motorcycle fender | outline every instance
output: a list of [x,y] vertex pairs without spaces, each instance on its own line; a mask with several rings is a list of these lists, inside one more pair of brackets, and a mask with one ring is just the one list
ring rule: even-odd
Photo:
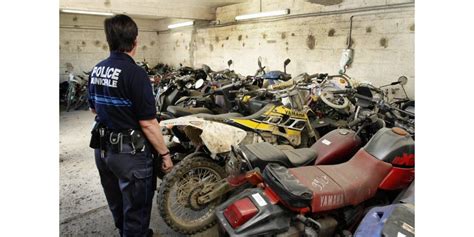
[[217,122],[209,121],[205,121],[202,134],[200,135],[203,142],[212,154],[217,154],[231,151],[231,146],[240,144],[243,141],[247,134],[247,132],[241,129],[225,124]]
[[163,127],[182,126],[191,126],[196,128],[201,129],[203,128],[203,124],[205,120],[203,119],[192,116],[183,116],[185,117],[180,117],[178,118],[165,120],[160,122],[160,126]]
[[[237,195],[234,196],[216,208],[216,215],[222,231],[224,231],[231,237],[257,236],[262,235],[274,235],[288,231],[290,227],[291,216],[291,212],[280,205],[276,204],[272,204],[261,188],[254,188],[252,189],[247,189]],[[257,214],[235,229],[231,225],[226,218],[224,213],[229,206],[235,203],[235,202],[245,198],[249,198],[258,210]]]
[[203,142],[203,143],[212,154],[216,154],[223,153],[231,151],[231,146],[234,145],[240,144],[247,134],[244,130],[222,123],[212,121],[204,120],[204,119],[192,116],[187,116],[178,118],[167,120],[160,122],[160,126],[190,126],[201,130],[202,132],[200,136]]

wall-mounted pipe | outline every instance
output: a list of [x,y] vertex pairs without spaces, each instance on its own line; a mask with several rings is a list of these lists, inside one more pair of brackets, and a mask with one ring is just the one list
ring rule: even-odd
[[[251,24],[265,22],[272,22],[285,20],[297,18],[314,17],[321,16],[338,15],[343,14],[357,13],[375,11],[392,10],[399,9],[410,8],[414,7],[414,2],[406,2],[408,3],[403,3],[383,5],[363,7],[358,8],[346,9],[330,11],[318,12],[310,13],[292,14],[280,17],[276,17],[271,19],[267,19],[251,20],[239,22],[230,22],[221,24],[201,26],[194,26],[198,29],[216,28],[223,27],[238,25],[247,24]],[[158,33],[165,33],[170,31],[168,30],[163,30]]]
[[[65,29],[73,29],[90,30],[97,30],[104,31],[104,28],[102,27],[89,26],[71,25],[60,25],[59,29],[60,28]],[[139,28],[139,32],[153,32],[157,33],[160,31],[156,30],[148,29],[143,29]]]

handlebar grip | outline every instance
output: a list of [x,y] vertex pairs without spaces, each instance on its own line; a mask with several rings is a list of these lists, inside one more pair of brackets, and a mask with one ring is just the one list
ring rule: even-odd
[[236,82],[234,82],[227,85],[225,85],[214,90],[211,90],[211,91],[204,94],[202,95],[204,96],[208,96],[212,94],[214,94],[218,92],[220,92],[229,88],[233,88],[231,87],[242,85],[239,83],[240,81]]
[[284,89],[288,87],[293,86],[293,81],[287,81],[285,82],[280,83],[272,85],[271,85],[269,89],[274,90],[279,90]]
[[315,73],[317,74],[313,74],[308,77],[310,79],[317,78],[321,78],[321,79],[328,76],[328,73]]
[[348,90],[335,90],[333,91],[329,91],[333,94],[346,94],[351,92]]

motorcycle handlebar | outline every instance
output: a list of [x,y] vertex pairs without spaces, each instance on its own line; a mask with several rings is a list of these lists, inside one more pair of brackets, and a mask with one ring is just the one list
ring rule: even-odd
[[348,127],[352,127],[356,125],[365,120],[365,118],[358,118],[352,121],[347,124]]
[[215,90],[213,90],[202,95],[204,96],[208,96],[217,92],[219,92],[225,90],[229,88],[233,88],[231,87],[242,85],[241,81],[237,81],[221,87]]
[[341,90],[337,90],[329,91],[330,92],[333,94],[348,94],[356,92],[354,89],[345,89]]
[[370,101],[375,102],[373,98],[358,94],[353,95],[357,98],[366,100]]
[[315,73],[317,74],[313,74],[308,77],[310,79],[322,77],[327,77],[328,75],[328,73]]

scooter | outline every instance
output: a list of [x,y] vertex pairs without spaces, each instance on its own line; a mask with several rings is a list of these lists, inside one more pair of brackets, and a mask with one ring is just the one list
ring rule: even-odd
[[287,169],[289,168],[276,164],[268,164],[262,174],[255,172],[249,176],[249,180],[257,180],[258,188],[248,189],[231,198],[216,209],[216,215],[223,230],[230,236],[270,236],[274,235],[285,236],[333,236],[337,233],[341,236],[350,236],[350,230],[357,224],[367,207],[377,203],[387,203],[393,195],[410,185],[414,179],[414,141],[407,132],[399,128],[381,128],[364,147],[359,150],[350,160],[342,164],[330,165],[314,165]]

